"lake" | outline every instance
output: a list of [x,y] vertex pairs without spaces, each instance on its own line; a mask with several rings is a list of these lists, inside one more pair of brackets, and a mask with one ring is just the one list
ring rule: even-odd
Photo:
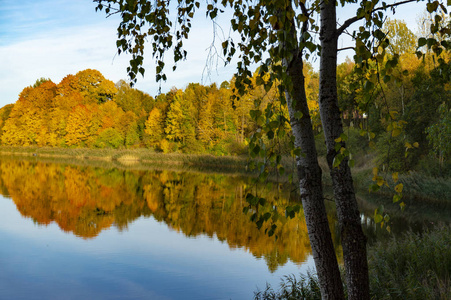
[[[131,170],[3,159],[0,164],[0,299],[251,299],[257,288],[264,289],[267,282],[276,288],[284,275],[305,273],[314,268],[302,210],[293,218],[285,218],[284,209],[296,200],[296,195],[277,183],[271,189],[255,186],[250,177],[163,170]],[[251,212],[243,213],[243,208],[248,205],[244,197],[249,189],[258,193],[269,201],[261,210],[280,211],[279,217],[274,221],[264,223],[260,231],[250,219]],[[410,227],[423,228],[424,221],[406,220],[405,216],[393,216],[394,232],[401,232]],[[364,228],[370,239],[390,235],[362,214]],[[327,201],[328,211],[334,241],[339,239],[332,201]],[[363,206],[363,211],[372,214],[377,200]],[[269,236],[263,232],[273,224],[277,225],[274,236]],[[341,262],[341,248],[337,247],[337,256]]]

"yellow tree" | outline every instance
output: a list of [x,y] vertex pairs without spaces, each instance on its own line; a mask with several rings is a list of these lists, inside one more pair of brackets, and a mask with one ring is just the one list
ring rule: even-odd
[[81,104],[74,107],[72,111],[69,115],[67,122],[66,131],[67,133],[65,137],[66,145],[69,146],[81,146],[85,144],[90,136],[90,128],[92,124],[92,113],[86,105]]
[[164,137],[164,117],[160,109],[156,107],[151,110],[151,111],[145,123],[145,132],[148,134],[151,145],[154,146],[158,145]]
[[81,94],[84,98],[84,104],[94,103],[99,104],[107,101],[112,100],[117,92],[117,90],[113,82],[104,78],[104,77],[99,71],[91,69],[87,69],[79,72],[75,75],[78,80],[76,82],[76,88]]
[[168,139],[173,141],[180,142],[184,145],[188,141],[193,141],[195,138],[195,132],[194,121],[192,117],[194,113],[194,107],[192,103],[188,101],[184,98],[183,91],[179,90],[175,94],[173,102],[170,105],[165,122],[166,123],[165,130]]
[[54,98],[56,94],[56,85],[50,81],[41,82],[35,87],[26,87],[19,96],[18,100],[11,111],[9,119],[5,122],[3,138],[3,143],[9,145],[24,145],[24,146],[36,144],[45,146],[48,142],[47,137],[49,118],[48,113],[53,106]]
[[388,18],[385,22],[382,29],[389,41],[388,52],[392,55],[397,54],[414,53],[417,45],[417,39],[414,33],[408,28],[406,23],[402,20]]

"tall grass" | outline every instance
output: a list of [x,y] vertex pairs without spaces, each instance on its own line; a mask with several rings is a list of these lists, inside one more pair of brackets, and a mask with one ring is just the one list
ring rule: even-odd
[[[417,172],[410,172],[408,173],[399,175],[399,181],[395,184],[402,183],[404,187],[403,192],[404,197],[412,199],[423,200],[429,200],[425,202],[434,202],[441,203],[446,202],[451,203],[451,177],[437,177],[429,176],[425,174]],[[353,177],[355,185],[360,188],[367,190],[370,185],[373,184],[371,170],[362,170],[360,173],[354,173]],[[388,183],[391,188],[384,187],[377,193],[381,194],[392,195],[394,192],[394,183],[391,177],[391,174],[386,174],[385,177]]]
[[[421,234],[408,232],[401,238],[394,237],[386,242],[380,242],[370,247],[368,251],[371,299],[391,299],[446,300],[451,299],[451,226],[442,225]],[[321,299],[317,276],[309,273],[297,279],[294,275],[286,276],[282,279],[280,289],[276,290],[269,286],[263,291],[255,291],[253,300],[292,300],[296,299],[311,300]]]
[[254,293],[254,300],[304,300],[321,300],[321,295],[318,281],[317,276],[311,273],[307,273],[307,275],[302,275],[298,278],[293,275],[284,276],[281,281],[280,290],[276,292],[271,286],[267,285],[265,291],[258,291]]
[[370,278],[370,287],[372,294],[375,299],[441,299],[446,300],[451,299],[451,226],[439,226],[433,230],[424,232],[423,234],[407,233],[400,239],[394,238],[386,243],[379,243],[370,248],[369,254]]

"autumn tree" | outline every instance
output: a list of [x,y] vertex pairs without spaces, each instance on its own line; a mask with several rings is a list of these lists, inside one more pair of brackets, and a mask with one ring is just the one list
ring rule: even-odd
[[104,77],[99,71],[92,69],[87,69],[77,73],[75,76],[77,80],[75,84],[75,88],[80,92],[84,99],[84,104],[90,104],[95,103],[97,104],[112,100],[117,91],[117,90],[113,82],[104,78]]
[[67,135],[66,133],[65,140],[67,146],[79,146],[86,145],[86,143],[91,136],[92,132],[91,128],[93,124],[93,113],[89,106],[81,104],[74,107],[68,117],[66,129]]
[[4,133],[2,137],[2,142],[7,145],[36,145],[43,146],[49,144],[48,136],[50,117],[48,113],[54,106],[54,98],[56,94],[56,85],[52,82],[47,80],[36,85],[36,87],[26,87],[19,96],[18,100],[12,109],[9,116],[4,125],[3,129]]
[[149,114],[148,118],[145,123],[145,131],[149,136],[149,141],[153,146],[158,145],[159,142],[163,139],[164,129],[164,119],[162,113],[159,108],[154,107]]
[[396,19],[392,19],[388,18],[384,23],[382,30],[386,35],[386,38],[389,39],[389,45],[387,50],[391,54],[402,54],[409,53],[413,54],[415,52],[417,44],[417,39],[414,33],[409,29],[404,21]]
[[195,138],[195,125],[192,116],[195,115],[195,110],[193,104],[184,97],[183,92],[180,90],[175,93],[173,102],[170,104],[169,108],[165,122],[165,132],[168,139],[180,143],[185,146],[188,141],[193,142]]

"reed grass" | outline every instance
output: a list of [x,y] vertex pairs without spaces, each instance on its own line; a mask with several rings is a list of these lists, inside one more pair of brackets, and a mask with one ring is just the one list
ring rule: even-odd
[[[451,226],[441,225],[420,234],[409,231],[400,238],[393,237],[386,242],[379,242],[369,248],[368,255],[369,261],[370,291],[372,299],[382,299],[443,300],[451,299]],[[294,299],[313,300],[321,299],[318,280],[316,274],[308,273],[297,278],[293,275],[282,277],[280,288],[276,290],[267,284],[266,290],[254,292],[254,300],[290,300]],[[344,284],[345,294],[347,289]]]
[[322,300],[318,280],[316,275],[310,272],[305,275],[301,274],[299,278],[293,275],[289,275],[285,276],[281,279],[280,289],[276,291],[269,285],[266,286],[265,290],[259,291],[254,292],[254,300],[287,300],[291,299],[310,300]]
[[393,237],[389,242],[376,244],[369,250],[370,284],[372,294],[374,299],[451,299],[451,226],[439,226],[432,230],[428,230],[422,234],[408,232],[401,239]]

